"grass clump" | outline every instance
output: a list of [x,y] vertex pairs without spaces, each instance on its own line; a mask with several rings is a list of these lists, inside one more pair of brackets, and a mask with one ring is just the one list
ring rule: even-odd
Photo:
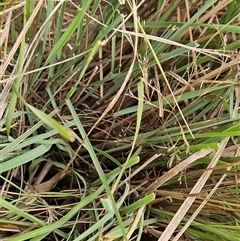
[[98,0],[72,1],[27,1],[7,1],[0,5],[1,22],[0,117],[1,138],[0,149],[0,181],[1,189],[0,206],[0,240],[25,240],[156,240],[160,241],[175,240],[239,240],[239,167],[240,159],[239,138],[240,134],[239,91],[240,2],[236,0],[176,1],[102,1]]

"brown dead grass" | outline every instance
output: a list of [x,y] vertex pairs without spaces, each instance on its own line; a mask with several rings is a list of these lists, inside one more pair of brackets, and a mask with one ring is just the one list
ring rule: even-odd
[[[239,150],[229,150],[235,146],[226,138],[221,144],[219,150],[215,153],[206,169],[192,170],[201,173],[192,180],[185,180],[184,187],[167,186],[168,181],[174,178],[181,178],[194,161],[213,153],[213,150],[203,150],[189,156],[177,163],[178,158],[172,158],[174,151],[169,151],[173,146],[179,144],[170,139],[162,143],[163,150],[159,151],[143,137],[139,141],[138,146],[142,145],[141,160],[140,166],[125,181],[131,178],[133,192],[131,199],[140,198],[134,192],[138,191],[141,196],[152,192],[156,193],[156,200],[152,203],[152,207],[170,211],[176,214],[169,224],[146,229],[149,234],[159,238],[159,241],[169,240],[178,225],[187,213],[190,218],[183,228],[173,240],[177,240],[197,215],[221,214],[223,212],[230,218],[232,211],[239,210],[234,200],[235,209],[230,208],[220,209],[216,192],[219,187],[239,185],[239,176],[232,173],[232,180],[226,180],[227,173],[231,171],[233,165],[229,165],[223,173],[217,171],[216,165],[221,157],[239,157]],[[119,65],[119,71],[127,73],[120,87],[108,95],[109,91],[119,82],[118,78],[101,85],[99,89],[93,90],[94,82],[103,80],[109,73],[111,69],[111,43],[107,38],[98,55],[93,58],[80,85],[71,100],[93,144],[104,151],[113,149],[112,156],[123,162],[129,150],[136,127],[136,113],[116,116],[117,112],[137,104],[137,90],[134,84],[139,80],[140,75],[133,75],[134,64],[138,61],[138,50],[142,48],[144,34],[135,32],[136,26],[134,30],[115,29],[113,35],[120,34],[116,44],[115,65]],[[145,83],[146,96],[145,103],[151,103],[157,101],[159,108],[153,105],[143,113],[140,135],[157,129],[161,126],[167,125],[169,121],[197,99],[185,101],[178,106],[177,102],[163,106],[162,101],[195,90],[200,90],[202,86],[221,86],[230,84],[238,80],[221,81],[222,75],[228,75],[233,68],[239,68],[239,54],[226,52],[219,55],[210,72],[206,71],[207,66],[196,63],[196,59],[201,50],[190,46],[191,52],[185,59],[177,57],[163,63],[162,68],[168,79],[169,87],[164,81],[164,75],[156,66],[149,66],[150,59],[146,64],[148,74],[149,84]],[[73,199],[69,203],[64,204],[65,196],[53,196],[41,193],[48,191],[61,191],[73,195],[79,192],[79,185],[74,180],[71,191],[69,187],[72,178],[71,173],[67,168],[62,172],[51,164],[47,163],[38,165],[29,177],[26,166],[20,167],[7,173],[4,177],[33,195],[16,206],[20,207],[26,206],[25,212],[34,214],[39,218],[51,222],[58,219],[68,211],[77,201]],[[2,34],[0,54],[2,62],[0,76],[2,91],[0,95],[0,117],[5,117],[12,84],[17,75],[14,71],[9,75],[6,71],[16,57],[23,36],[34,23],[34,19],[44,1],[39,0],[28,22],[23,29],[19,30],[17,40],[14,42]],[[33,69],[31,62],[37,57],[31,56],[24,67],[22,92],[28,102],[40,109],[45,108],[48,114],[53,110],[50,100],[46,98],[47,75],[49,66],[44,70],[36,83],[27,91],[29,80],[34,72],[40,69]],[[58,162],[68,163],[67,167],[73,163],[76,169],[90,183],[95,180],[98,176],[84,148],[80,148],[78,143],[74,143],[71,147],[75,154],[71,160],[66,160],[59,149],[53,149],[49,158]],[[191,27],[184,32],[175,43],[159,37],[166,30],[162,28],[151,30],[146,37],[151,40],[158,42],[170,43],[167,53],[189,41],[204,42],[213,38],[212,34],[206,35],[207,29],[198,27]],[[156,11],[155,1],[150,1],[132,13],[126,5],[122,11],[129,15],[136,25],[137,17],[136,13],[147,22],[152,20],[155,16],[163,14],[172,5],[166,0],[159,12]],[[204,1],[200,1],[196,4],[189,1],[182,1],[167,20],[185,22],[195,13]],[[198,21],[199,23],[218,22],[231,0],[220,1],[202,16]],[[72,72],[72,76],[57,86],[53,96],[59,106],[63,103],[67,93],[77,81],[77,73]],[[12,14],[21,12],[23,3],[17,4],[13,0],[12,5],[6,5],[1,14],[0,28],[5,32],[10,32],[8,17],[13,18]],[[2,185],[1,195],[12,200],[25,196],[5,182]],[[13,124],[12,129],[20,135],[30,128],[28,121],[23,117]],[[176,74],[175,70],[179,68],[179,61],[194,62],[191,71],[183,78],[180,73]],[[84,42],[80,44],[76,54],[83,54],[84,50],[95,37],[93,34],[84,36]],[[221,118],[223,107],[222,103],[205,115],[206,119],[217,117]],[[69,3],[64,19],[66,27],[76,15],[72,7]],[[156,164],[152,169],[144,170],[145,166],[157,160],[153,154],[161,152],[157,157],[164,156],[159,168]],[[189,123],[193,121],[198,113],[194,113],[185,120],[175,122],[171,126],[185,125],[185,131]],[[103,156],[98,157],[107,172],[115,166]],[[77,223],[91,223],[89,211],[82,214]],[[67,122],[71,117],[66,107],[62,107],[60,115]],[[67,56],[76,37],[74,35],[62,54]],[[239,87],[236,87],[235,114],[239,107]],[[209,178],[214,169],[218,178],[209,182]],[[25,204],[35,203],[37,199],[42,204],[31,208]],[[49,34],[49,50],[52,37],[55,31],[54,27]],[[166,162],[173,159],[173,167],[169,170]],[[212,54],[215,50],[205,49],[203,54]],[[240,36],[232,35],[228,38],[233,41]],[[90,95],[80,102],[81,98],[92,91]],[[160,86],[156,84],[156,79],[162,79]],[[74,223],[68,222],[64,226],[71,227]],[[104,6],[99,9],[99,14],[103,14]],[[33,34],[33,45],[38,43]],[[188,144],[188,141],[181,141],[179,145]],[[219,38],[224,39],[223,33],[219,32]],[[6,215],[8,211],[2,210],[1,215]],[[220,194],[223,199],[228,194],[224,193]],[[19,104],[17,109],[22,110],[23,106]],[[29,179],[35,180],[31,186]],[[119,186],[119,196],[122,190]],[[167,130],[164,135],[169,136]],[[56,236],[51,238],[57,240]]]

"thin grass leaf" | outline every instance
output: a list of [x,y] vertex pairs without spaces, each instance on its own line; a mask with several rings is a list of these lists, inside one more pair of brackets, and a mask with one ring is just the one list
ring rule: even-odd
[[32,215],[25,212],[21,209],[17,207],[9,202],[5,201],[4,199],[0,197],[0,200],[1,206],[7,209],[11,212],[15,213],[19,216],[24,218],[32,222],[33,225],[36,224],[40,226],[43,226],[48,225],[46,223]]
[[3,173],[16,167],[25,164],[30,161],[31,161],[49,151],[51,147],[51,145],[41,145],[31,150],[29,150],[23,154],[20,155],[13,158],[2,163],[0,163],[0,173]]
[[50,116],[39,110],[32,106],[28,104],[27,107],[41,120],[50,127],[55,130],[63,137],[71,142],[74,142],[75,138],[72,132],[70,131],[62,125],[60,124]]
[[108,195],[108,198],[110,198],[116,216],[119,223],[122,228],[124,238],[126,235],[124,229],[122,225],[122,219],[119,213],[119,211],[117,207],[112,193],[109,186],[108,187],[107,181],[101,166],[95,153],[90,141],[89,140],[83,127],[73,106],[69,99],[67,99],[66,102],[69,109],[80,132],[83,140],[89,153],[100,178]]
[[79,22],[81,22],[84,16],[84,14],[88,8],[92,1],[91,0],[87,0],[89,1],[86,1],[82,8],[79,11],[74,19],[69,26],[65,32],[59,40],[54,46],[49,55],[46,61],[46,64],[50,62],[53,57],[58,54],[58,53],[68,41],[72,35],[75,30],[77,29]]
[[121,214],[125,214],[130,213],[141,207],[143,207],[147,205],[152,202],[155,198],[155,194],[154,193],[150,193],[152,194],[149,194],[143,198],[126,207],[124,207],[121,211],[120,210]]
[[55,130],[63,137],[71,142],[74,142],[75,138],[72,132],[67,129],[67,128],[60,124],[49,115],[48,115],[27,103],[20,94],[16,88],[16,87],[14,84],[13,87],[14,92],[17,96],[26,106],[27,107],[43,122],[51,128]]
[[52,232],[56,229],[59,228],[75,215],[84,207],[89,204],[93,200],[98,197],[98,196],[104,189],[104,187],[102,185],[98,190],[94,192],[89,195],[84,199],[78,203],[64,216],[59,220],[53,223],[49,224],[48,225],[23,234],[19,235],[16,237],[11,238],[11,241],[21,241],[26,240],[30,238],[36,237],[42,235],[47,232],[48,233]]
[[[120,166],[106,174],[105,177],[106,175],[106,179],[107,179],[113,175],[118,174],[119,174],[123,167],[123,165]],[[131,158],[128,162],[126,168],[126,169],[131,167],[135,165],[139,162],[139,157],[134,157],[136,158]],[[98,179],[91,184],[92,187],[97,186],[101,183],[101,179],[100,178]]]

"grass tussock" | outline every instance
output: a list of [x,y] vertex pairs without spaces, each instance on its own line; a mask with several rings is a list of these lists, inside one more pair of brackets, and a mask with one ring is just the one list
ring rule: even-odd
[[240,95],[240,56],[239,52],[240,40],[240,2],[236,0],[168,1],[102,1],[98,0],[70,1],[26,1],[0,2],[0,53],[1,57],[0,78],[0,187],[0,240],[28,240],[102,240],[106,241],[121,240],[152,240],[165,241],[169,240],[240,241],[239,185],[240,151],[240,115],[239,111]]

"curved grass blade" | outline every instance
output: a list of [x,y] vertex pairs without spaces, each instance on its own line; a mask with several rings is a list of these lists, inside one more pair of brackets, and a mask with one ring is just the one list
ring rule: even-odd
[[17,215],[23,217],[27,220],[31,221],[34,224],[36,224],[40,226],[44,226],[47,225],[45,222],[36,217],[35,216],[23,211],[23,210],[10,203],[3,198],[0,197],[0,200],[1,206],[11,211],[12,212],[16,213]]
[[58,54],[58,53],[67,42],[69,40],[73,33],[77,28],[80,22],[81,22],[88,7],[91,4],[92,0],[85,2],[82,9],[80,10],[70,25],[67,29],[66,31],[59,40],[54,46],[48,57],[46,61],[46,64],[50,62],[50,61],[54,56]]
[[34,107],[28,104],[27,103],[27,107],[40,119],[46,124],[53,129],[57,131],[60,135],[66,139],[71,142],[74,142],[75,139],[73,133],[72,133],[66,128],[62,125],[60,124],[54,119],[50,116]]
[[0,174],[4,172],[12,169],[16,167],[24,164],[40,156],[48,151],[51,147],[51,145],[41,145],[19,156],[17,156],[7,161],[0,164]]
[[130,214],[132,212],[137,209],[145,206],[146,205],[147,205],[155,199],[155,195],[156,194],[152,193],[148,195],[132,204],[122,209],[120,212],[122,215],[126,214]]
[[18,91],[15,85],[13,85],[13,90],[14,92],[17,96],[25,105],[27,107],[41,120],[47,125],[58,132],[60,135],[66,139],[71,142],[74,142],[75,139],[73,133],[68,130],[67,128],[60,124],[54,119],[50,116],[27,103]]
[[[61,227],[75,215],[84,207],[86,206],[99,196],[104,190],[105,188],[103,184],[101,187],[100,187],[94,192],[90,194],[85,198],[78,203],[65,215],[62,218],[55,222],[31,231],[22,234],[15,237],[11,238],[11,241],[20,241],[25,240],[36,237],[42,235],[47,232],[53,232],[57,229]],[[112,214],[110,213],[103,217],[103,223],[104,223],[110,219]],[[83,238],[88,235],[85,231],[76,239],[74,240],[81,240],[82,236],[84,236]],[[90,232],[94,231],[93,226],[92,226]],[[108,186],[110,181],[111,183],[112,181],[113,180],[108,180]],[[98,225],[98,223],[95,224]],[[86,230],[89,231],[89,230],[90,229]]]

